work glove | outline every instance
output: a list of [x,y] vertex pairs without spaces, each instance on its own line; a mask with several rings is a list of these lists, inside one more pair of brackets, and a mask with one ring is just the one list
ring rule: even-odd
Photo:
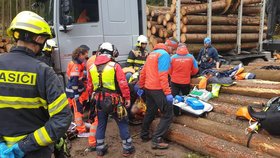
[[18,143],[15,144],[11,147],[5,150],[4,153],[4,154],[11,155],[9,154],[14,154],[15,158],[23,158],[24,157],[24,153],[19,147]]
[[15,156],[13,152],[9,153],[10,154],[6,154],[3,152],[9,149],[4,142],[1,142],[0,145],[0,157],[3,158],[14,158]]
[[137,94],[140,98],[143,94],[144,92],[144,90],[143,89],[138,89]]
[[166,95],[167,102],[170,104],[174,103],[173,102],[173,96],[171,94],[167,94],[169,95]]

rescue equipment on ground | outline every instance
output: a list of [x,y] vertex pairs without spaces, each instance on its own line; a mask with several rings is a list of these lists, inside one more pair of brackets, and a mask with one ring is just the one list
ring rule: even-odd
[[185,96],[181,96],[177,95],[173,100],[173,105],[178,107],[182,109],[184,111],[188,112],[197,116],[199,116],[205,113],[205,112],[209,112],[212,111],[213,107],[212,105],[208,103],[193,97]]
[[191,92],[190,92],[189,96],[193,97],[198,98],[203,101],[207,102],[208,100],[212,98],[212,93],[204,89],[197,89],[195,86]]

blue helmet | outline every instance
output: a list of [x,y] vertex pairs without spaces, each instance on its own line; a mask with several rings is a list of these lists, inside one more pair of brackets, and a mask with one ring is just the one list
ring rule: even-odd
[[207,37],[204,39],[204,44],[211,44],[211,38]]

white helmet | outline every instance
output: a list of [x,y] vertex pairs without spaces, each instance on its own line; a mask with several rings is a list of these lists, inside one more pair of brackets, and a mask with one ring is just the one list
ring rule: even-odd
[[106,42],[102,43],[99,47],[99,51],[102,53],[100,54],[108,54],[115,58],[117,58],[119,55],[119,53],[116,47],[112,44],[108,42]]
[[99,50],[101,51],[104,50],[102,51],[106,50],[111,52],[115,49],[112,47],[114,47],[111,43],[107,42],[102,43],[99,47]]
[[57,48],[58,47],[56,42],[52,39],[48,39],[50,40],[47,40],[44,46],[43,51],[47,51],[51,52],[53,48]]
[[140,35],[137,39],[137,46],[141,46],[141,44],[146,43],[147,45],[148,41],[148,40],[146,36],[142,35]]

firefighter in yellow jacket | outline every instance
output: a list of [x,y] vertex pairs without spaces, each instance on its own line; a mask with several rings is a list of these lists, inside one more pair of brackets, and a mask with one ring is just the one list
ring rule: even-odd
[[144,65],[147,57],[148,55],[148,50],[147,52],[146,48],[148,41],[147,37],[143,35],[140,35],[137,39],[137,43],[135,49],[131,50],[129,53],[127,61],[127,67],[131,67],[135,69],[137,71],[140,67]]
[[28,11],[23,11],[15,17],[7,31],[8,35],[14,38],[18,45],[7,54],[1,55],[0,60],[0,85],[1,89],[0,94],[0,135],[1,139],[0,144],[0,157],[14,157],[19,158],[23,157],[34,158],[47,158],[51,157],[54,142],[58,139],[62,137],[67,130],[71,121],[71,112],[68,106],[68,102],[61,83],[59,79],[51,67],[40,61],[35,58],[36,54],[41,52],[46,40],[53,37],[50,27],[44,19],[35,13]]

